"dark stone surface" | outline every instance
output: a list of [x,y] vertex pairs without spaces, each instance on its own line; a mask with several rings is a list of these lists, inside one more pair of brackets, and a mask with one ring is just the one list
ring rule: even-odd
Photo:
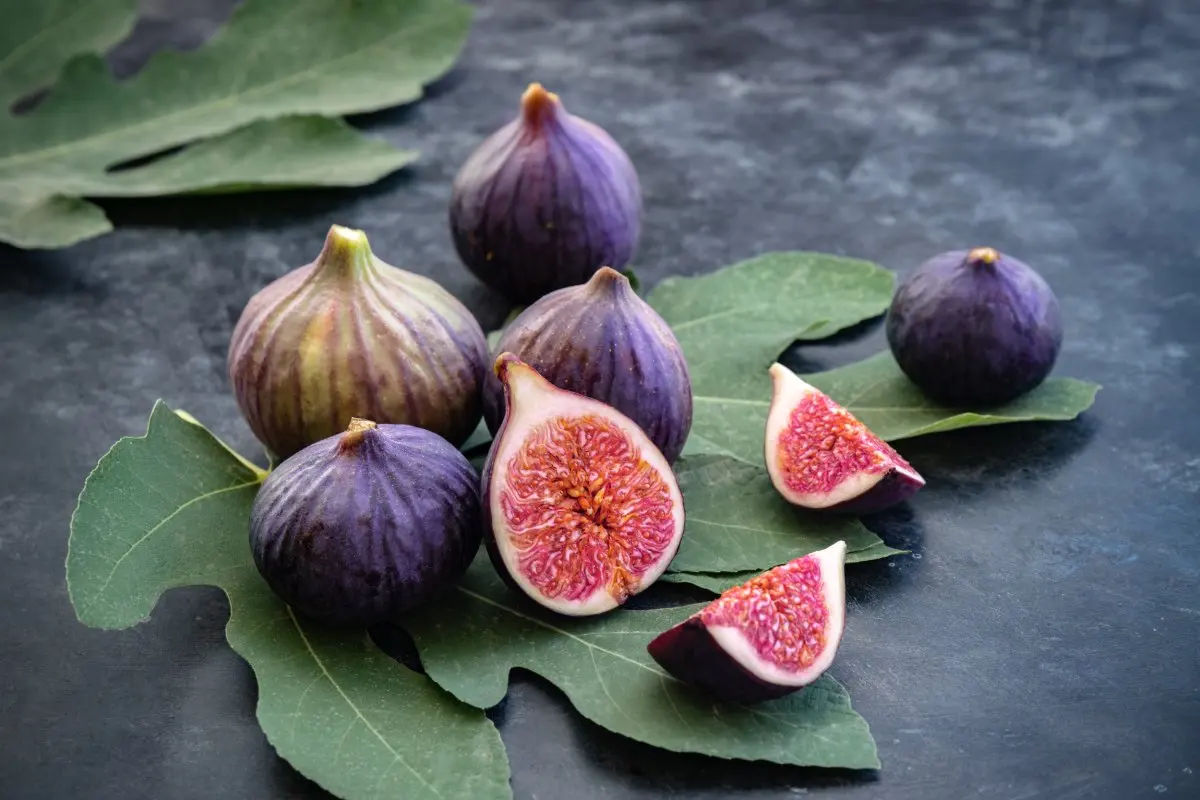
[[[504,309],[455,262],[444,217],[452,173],[485,134],[508,119],[526,82],[540,79],[626,146],[643,176],[647,215],[637,270],[648,284],[674,273],[698,273],[772,249],[818,249],[866,257],[903,272],[940,250],[988,243],[1035,265],[1057,291],[1066,317],[1066,343],[1057,371],[1104,383],[1096,408],[1077,423],[1015,426],[918,439],[901,447],[930,482],[910,507],[871,521],[892,545],[913,548],[913,556],[849,569],[853,606],[836,670],[878,738],[884,769],[876,774],[826,773],[670,755],[617,738],[577,719],[553,688],[518,676],[500,720],[519,798],[779,797],[824,793],[852,799],[1200,797],[1200,561],[1196,546],[1200,429],[1196,422],[1200,221],[1200,10],[1187,0],[991,2],[543,2],[508,0],[483,5],[461,66],[420,105],[363,119],[373,132],[424,151],[420,164],[367,190],[105,203],[119,231],[61,252],[0,251],[0,627],[0,798],[83,798],[320,797],[322,793],[276,758],[253,720],[254,676],[222,641],[226,604],[215,589],[171,591],[147,623],[126,632],[92,631],[75,622],[62,578],[69,516],[85,474],[118,436],[139,433],[157,396],[190,410],[241,450],[255,449],[227,388],[223,358],[232,323],[248,296],[269,279],[312,258],[331,222],[363,227],[384,259],[435,276],[493,325]],[[151,18],[115,56],[127,72],[160,43],[195,44],[225,12],[210,0],[148,3]],[[882,347],[878,325],[856,342],[805,349],[806,363],[838,365]]]

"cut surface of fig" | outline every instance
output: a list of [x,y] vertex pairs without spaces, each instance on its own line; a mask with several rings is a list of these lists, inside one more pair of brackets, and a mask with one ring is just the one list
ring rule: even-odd
[[656,581],[677,551],[684,524],[683,499],[667,461],[636,424],[608,405],[555,387],[511,353],[499,356],[495,369],[506,389],[506,414],[484,468],[485,515],[488,550],[497,569],[516,588],[546,608],[568,615],[600,614],[618,606]]
[[893,448],[874,434],[845,408],[777,362],[768,369],[773,382],[773,395],[765,433],[765,459],[772,484],[788,502],[806,508],[868,513],[899,503],[915,494],[926,483],[920,474]]
[[757,702],[784,696],[816,680],[833,662],[844,629],[845,613],[844,564],[846,545],[842,540],[823,550],[790,561],[729,590],[692,617],[657,636],[648,646],[648,652],[671,675],[720,699],[735,702]]

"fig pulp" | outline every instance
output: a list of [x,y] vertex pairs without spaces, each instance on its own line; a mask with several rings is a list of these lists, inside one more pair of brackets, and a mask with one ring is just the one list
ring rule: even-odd
[[255,500],[251,513],[250,542],[255,564],[274,592],[299,612],[325,623],[368,627],[430,600],[454,583],[477,553],[481,537],[479,478],[465,457],[444,439],[421,428],[354,419],[345,432],[310,445],[283,462],[267,477]]
[[782,697],[816,680],[833,662],[843,632],[845,617],[844,563],[846,545],[841,540],[827,548],[778,566],[726,592],[698,613],[654,638],[647,647],[651,656],[674,677],[728,702],[751,703]]
[[[681,453],[691,426],[693,403],[690,378],[682,350],[666,322],[634,292],[627,277],[608,267],[601,267],[586,284],[556,290],[531,305],[506,327],[494,352],[511,352],[556,386],[585,395],[616,408],[638,424],[671,464]],[[490,373],[484,380],[484,417],[492,434],[498,430],[504,415],[504,390],[498,377]]]
[[410,424],[433,431],[456,445],[466,441],[481,417],[480,386],[488,365],[487,342],[479,325],[466,308],[433,280],[386,264],[374,256],[364,233],[333,225],[318,259],[279,278],[251,298],[234,329],[228,356],[229,375],[239,407],[255,435],[278,459],[286,458],[303,447],[343,431],[352,417],[370,418],[379,423]]
[[460,260],[482,281],[516,304],[528,304],[552,290],[583,283],[603,264],[622,270],[633,258],[640,233],[642,205],[639,180],[632,164],[623,149],[599,126],[567,112],[556,95],[534,82],[523,95],[519,116],[489,136],[466,161],[454,180],[450,210],[450,228]]
[[504,387],[507,413],[487,458],[483,478],[485,541],[496,569],[513,587],[552,611],[577,616],[598,614],[616,607],[652,584],[664,571],[678,549],[684,526],[683,500],[672,471],[660,452],[632,420],[601,402],[553,386],[529,366],[508,352],[499,356],[494,367]]
[[870,513],[903,501],[917,492],[926,483],[917,471],[889,445],[877,437],[847,410],[777,362],[768,369],[773,381],[773,396],[766,426],[765,459],[772,483],[785,499],[796,505],[812,509],[831,509],[856,513]]
[[987,247],[944,253],[929,260],[901,281],[887,314],[886,333],[893,354],[902,371],[931,399],[949,406],[992,406],[1008,402],[1038,386],[1050,372],[1061,348],[1063,333],[1061,314],[1056,297],[1044,279],[1027,264]]

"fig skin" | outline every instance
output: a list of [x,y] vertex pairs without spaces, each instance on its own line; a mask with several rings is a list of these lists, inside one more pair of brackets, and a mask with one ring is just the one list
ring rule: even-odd
[[[659,578],[674,557],[682,540],[685,514],[683,498],[670,466],[634,422],[616,410],[596,400],[555,387],[513,354],[505,352],[497,357],[494,368],[505,389],[507,412],[489,451],[482,472],[481,508],[483,519],[483,541],[497,574],[514,593],[543,608],[567,616],[586,616],[604,613],[620,606],[631,596],[645,590]],[[543,422],[563,416],[574,418],[587,416],[598,417],[614,423],[641,449],[642,459],[654,467],[669,491],[673,516],[671,540],[658,555],[654,563],[637,576],[638,583],[631,587],[627,597],[615,598],[600,588],[582,602],[568,602],[541,595],[534,585],[523,585],[528,579],[514,575],[515,565],[509,565],[502,542],[496,528],[504,523],[501,496],[492,497],[496,480],[502,480],[501,461],[507,462],[514,458],[530,433]],[[623,491],[606,484],[603,488],[610,497]],[[513,380],[522,381],[523,389],[513,390]],[[578,514],[577,508],[563,512]],[[560,499],[570,503],[569,496]]]
[[640,235],[642,208],[641,190],[636,170],[624,150],[599,126],[566,112],[556,95],[534,82],[524,93],[518,117],[488,136],[463,165],[454,181],[449,216],[452,237],[461,260],[474,275],[513,303],[526,305],[556,289],[583,283],[603,264],[622,270],[634,257]]
[[430,601],[455,583],[477,553],[481,541],[479,479],[465,457],[442,437],[420,428],[355,419],[344,433],[317,442],[284,461],[266,479],[255,500],[250,519],[250,543],[256,567],[274,592],[297,611],[324,624],[367,627]]
[[336,225],[331,228],[318,259],[279,278],[251,297],[234,329],[226,365],[237,402],[253,433],[277,459],[287,458],[304,447],[342,431],[352,417],[370,418],[381,424],[409,424],[430,430],[458,446],[475,429],[481,416],[480,389],[489,362],[485,335],[469,310],[433,280],[389,265],[374,256],[364,233]]
[[[556,290],[531,305],[506,327],[494,351],[513,353],[557,387],[590,397],[613,407],[637,423],[670,464],[681,454],[690,430],[694,409],[689,369],[678,342],[667,323],[634,292],[627,277],[608,267],[601,267],[586,284]],[[484,377],[483,404],[485,422],[493,435],[498,431],[505,412],[504,386],[493,371]]]
[[[737,587],[731,588],[699,612],[655,637],[646,648],[656,662],[677,679],[725,702],[752,704],[786,696],[817,680],[834,661],[844,631],[845,615],[844,564],[846,546],[843,540],[824,549],[801,557],[766,572]],[[768,622],[755,619],[754,609],[741,605],[736,616],[739,623],[737,628],[708,619],[708,613],[747,587],[806,561],[817,565],[822,579],[821,599],[825,608],[822,632],[826,641],[809,666],[787,672],[756,653],[747,632],[760,625],[779,630],[780,624],[785,629],[790,620],[777,618]],[[791,599],[786,594],[772,593],[769,604],[758,604],[755,608],[760,611],[769,605],[778,616],[783,612],[779,604]],[[805,612],[792,607],[800,616]]]
[[993,406],[1009,402],[1038,386],[1052,370],[1062,345],[1063,327],[1059,303],[1046,281],[1026,263],[987,247],[943,253],[922,264],[901,282],[887,315],[886,335],[893,354],[902,371],[932,400],[947,406]]

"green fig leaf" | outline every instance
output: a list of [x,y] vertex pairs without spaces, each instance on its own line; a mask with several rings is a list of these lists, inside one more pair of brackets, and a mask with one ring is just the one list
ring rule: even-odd
[[962,428],[1017,422],[1072,420],[1092,405],[1101,386],[1071,378],[1052,378],[1011,403],[983,410],[956,409],[939,406],[929,401],[902,372],[890,352],[884,351],[863,361],[837,369],[804,376],[807,380],[847,408],[881,438],[892,441]]
[[[309,0],[301,5],[254,0],[241,4],[226,27],[196,51],[157,53],[139,74],[118,83],[97,54],[122,36],[132,23],[132,2],[43,3],[39,0],[0,0],[0,17],[8,21],[0,39],[0,96],[12,99],[59,76],[46,98],[28,113],[16,116],[0,111],[0,240],[21,247],[62,247],[112,229],[100,208],[81,198],[239,191],[314,185],[354,186],[369,183],[411,161],[416,154],[365,137],[343,122],[322,117],[375,110],[419,99],[424,86],[450,68],[465,40],[472,9],[458,0]],[[182,146],[184,150],[141,166],[113,171],[112,167]]]
[[411,615],[401,622],[415,640],[425,669],[437,683],[463,701],[480,708],[492,707],[506,694],[510,670],[524,667],[555,684],[582,715],[610,731],[665,749],[734,759],[763,760],[786,764],[852,768],[877,768],[880,762],[867,724],[851,707],[844,688],[828,675],[797,693],[775,701],[748,707],[718,702],[672,679],[651,659],[645,647],[653,637],[699,610],[697,605],[645,611],[626,610],[597,617],[567,618],[535,608],[506,589],[484,556],[479,557],[459,586],[444,602]]
[[679,341],[689,365],[694,398],[693,426],[685,454],[727,454],[751,464],[761,465],[766,406],[771,390],[767,369],[793,341],[823,337],[886,311],[895,284],[892,273],[870,262],[817,253],[787,252],[762,255],[703,276],[666,278],[650,294],[647,301],[668,322]]
[[[843,540],[847,542],[847,551],[867,551],[883,543],[878,536],[870,531],[855,517],[807,511],[787,503],[774,488],[765,469],[725,457],[700,456],[682,458],[674,468],[686,503],[685,533],[670,569],[675,572],[718,573],[752,571],[756,573]],[[892,553],[886,548],[874,557],[885,557]]]
[[175,414],[160,402],[153,409],[145,436],[121,439],[100,461],[87,480],[72,521],[67,564],[68,589],[80,621],[97,628],[127,628],[147,618],[161,593],[172,587],[197,584],[219,586],[228,597],[231,611],[225,634],[231,646],[253,667],[259,686],[257,717],[270,743],[297,770],[337,796],[352,800],[388,797],[423,798],[465,797],[495,799],[510,797],[508,764],[498,732],[482,713],[455,701],[427,678],[408,669],[376,648],[364,631],[327,629],[298,617],[270,591],[253,564],[247,538],[248,514],[264,473],[224,446],[188,414]]
[[[670,583],[685,583],[697,586],[719,594],[730,588],[740,585],[763,573],[766,569],[756,569],[747,571],[710,573],[702,572],[685,572],[667,571],[659,580]],[[908,551],[894,549],[880,541],[859,550],[847,550],[846,557],[846,564],[859,563],[908,553]],[[800,553],[792,556],[794,558],[806,553]]]
[[0,29],[0,110],[6,110],[17,100],[51,83],[65,63],[75,56],[86,53],[101,54],[126,37],[136,22],[137,0],[80,0],[76,2],[5,1],[0,3],[4,24]]

